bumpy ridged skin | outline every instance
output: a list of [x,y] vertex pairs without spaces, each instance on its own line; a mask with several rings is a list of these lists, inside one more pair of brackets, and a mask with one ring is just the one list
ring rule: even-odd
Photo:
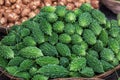
[[83,47],[86,51],[88,48],[88,44],[84,41],[82,41],[80,45],[82,46],[82,49]]
[[84,67],[86,68],[83,68],[81,72],[80,72],[82,76],[87,77],[93,77],[95,74],[92,68],[88,67]]
[[48,80],[48,76],[47,78],[46,76],[37,74],[38,75],[34,75],[32,79],[33,80]]
[[120,28],[118,26],[114,26],[110,28],[109,33],[110,36],[115,37],[119,36]]
[[113,68],[114,68],[114,66],[106,61],[105,60],[101,60],[101,62],[103,66],[104,71],[107,71]]
[[108,34],[106,30],[104,29],[103,29],[100,34],[99,39],[100,40],[102,41],[104,46],[106,46],[108,42]]
[[51,78],[55,78],[60,77],[64,78],[64,77],[68,76],[69,73],[67,69],[62,66],[56,65],[55,64],[53,65],[49,64],[49,65],[44,66],[39,69],[38,72],[39,73],[43,75],[47,76]]
[[14,45],[15,45],[16,41],[16,37],[13,33],[12,35],[5,36],[1,41],[1,43],[9,46]]
[[83,13],[82,13],[79,17],[78,21],[80,26],[84,28],[84,27],[88,27],[88,24],[89,26],[92,20],[91,15],[87,12]]
[[23,43],[24,42],[21,42],[16,44],[14,49],[19,51],[20,50],[26,47]]
[[4,59],[4,58],[0,56],[0,67],[5,68],[7,65],[8,61]]
[[[93,56],[88,54],[87,57],[87,63],[92,69],[93,67],[94,72],[101,73],[103,73],[104,72],[102,63],[100,62],[101,61],[97,59],[99,58],[93,57]],[[97,65],[97,66],[96,67],[96,65]]]
[[94,57],[99,58],[98,52],[95,51],[90,49],[89,51],[88,49],[88,54],[93,56]]
[[8,46],[6,46],[2,45],[1,47],[0,45],[0,55],[5,58],[7,59],[11,59],[14,58],[14,53],[12,49]]
[[32,32],[31,36],[32,35],[35,41],[39,44],[43,43],[45,40],[44,39],[44,35],[40,28],[39,29],[39,24],[33,21],[27,21],[22,24],[22,25],[26,26],[29,30],[30,28],[31,33]]
[[41,56],[43,56],[43,54],[39,48],[35,47],[34,47],[28,46],[30,47],[26,47],[20,50],[18,53],[22,56],[26,58],[36,59],[37,58]]
[[5,68],[9,74],[15,75],[18,71],[19,73],[19,70],[17,66],[9,66]]
[[115,53],[117,54],[118,53],[120,48],[119,44],[117,40],[112,38],[109,38],[109,40],[108,45],[111,50]]
[[55,12],[56,8],[53,6],[46,6],[42,8],[41,11],[42,12]]
[[26,46],[35,46],[36,44],[35,40],[30,36],[28,36],[23,39],[23,44]]
[[113,60],[115,56],[112,50],[108,48],[104,48],[100,53],[101,60],[102,59],[108,61],[113,61]]
[[72,40],[72,44],[80,44],[83,40],[81,36],[77,34],[74,34],[71,36]]
[[72,12],[67,12],[65,16],[65,21],[71,23],[75,22],[76,20],[76,14],[75,16],[74,12],[70,11]]
[[15,74],[16,77],[25,79],[26,80],[30,80],[30,74],[27,72],[19,72]]
[[59,36],[59,41],[62,43],[70,43],[71,41],[71,36],[65,33],[64,33],[60,35]]
[[66,7],[64,6],[57,6],[56,9],[55,13],[60,17],[64,17],[66,13]]
[[114,58],[113,61],[110,62],[115,68],[118,64],[119,66],[119,60],[116,58]]
[[90,28],[94,33],[94,34],[98,36],[101,32],[102,31],[102,27],[100,26],[98,22],[94,22],[92,23],[91,24]]
[[47,13],[46,18],[48,22],[52,23],[56,21],[57,21],[58,17],[56,14],[57,13]]
[[100,52],[104,47],[104,45],[102,41],[101,40],[97,40],[97,41],[93,48],[95,51]]
[[21,71],[25,71],[29,69],[30,69],[30,68],[34,63],[32,60],[28,59],[24,60],[20,65],[19,70]]
[[69,65],[70,69],[70,71],[79,71],[86,66],[86,59],[83,57],[77,57],[73,59]]
[[84,29],[80,27],[78,23],[75,23],[74,25],[75,29],[75,33],[79,35],[82,35],[83,30]]
[[83,39],[90,45],[92,45],[96,43],[96,38],[93,32],[89,29],[85,29],[83,32]]
[[72,52],[77,55],[80,56],[86,56],[86,52],[85,48],[80,45],[73,45],[72,48]]
[[114,20],[110,20],[111,26],[112,27],[117,27],[118,25],[118,21],[113,19]]
[[71,56],[71,52],[69,48],[66,44],[58,43],[57,42],[56,48],[60,55],[63,56]]
[[8,66],[19,66],[20,64],[24,59],[25,58],[19,57],[15,57],[9,61]]
[[58,54],[58,53],[55,46],[51,45],[52,44],[45,42],[47,43],[42,43],[44,44],[40,45],[40,47],[39,47],[45,56],[57,56]]
[[77,8],[77,9],[74,10],[74,12],[76,16],[77,17],[83,13],[82,10]]
[[92,16],[97,20],[101,23],[99,24],[106,24],[106,17],[105,16],[101,11],[97,10],[93,9],[95,10],[92,10]]
[[29,70],[30,75],[32,75],[32,76],[36,74],[38,69],[35,67],[31,67]]
[[53,30],[57,33],[62,33],[64,29],[64,23],[62,21],[58,21],[54,23],[53,26]]
[[53,35],[48,38],[49,43],[52,43],[50,44],[55,45],[58,41],[58,34],[57,34],[53,32],[52,34]]
[[40,66],[44,66],[50,64],[59,64],[59,62],[58,58],[46,56],[42,56],[44,57],[41,57],[37,59],[36,58],[36,63],[40,65]]
[[45,34],[51,36],[52,34],[52,27],[50,23],[49,22],[42,18],[40,24],[40,28],[43,32]]
[[69,23],[65,25],[64,32],[70,35],[74,34],[75,32],[75,26],[74,28],[73,24]]
[[29,35],[30,34],[30,30],[28,28],[24,28],[19,31],[20,37],[25,37]]
[[118,60],[119,62],[120,60],[120,50],[116,55],[116,57]]
[[105,26],[104,25],[105,29],[110,29],[111,27],[111,25],[110,20],[107,20]]
[[89,12],[92,10],[92,6],[88,3],[84,3],[86,4],[81,5],[80,9],[85,12],[89,11],[87,12]]
[[66,57],[61,57],[59,63],[60,61],[60,65],[64,67],[67,67],[69,64],[69,59]]
[[43,32],[40,30],[42,29],[40,29],[38,24],[33,23],[33,26],[31,26],[35,28],[32,29],[32,35],[35,41],[39,44],[43,43],[45,41]]
[[73,72],[69,72],[69,76],[74,77],[81,77],[80,73],[78,72],[77,72],[71,71]]

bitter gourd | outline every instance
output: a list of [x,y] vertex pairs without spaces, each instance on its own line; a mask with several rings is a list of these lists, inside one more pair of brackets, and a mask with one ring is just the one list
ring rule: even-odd
[[92,16],[97,20],[101,23],[99,24],[106,24],[106,17],[105,16],[101,11],[97,10],[93,9],[95,10],[92,10]]
[[69,65],[70,67],[70,71],[79,71],[86,66],[86,59],[83,57],[77,57],[73,59]]
[[70,43],[71,41],[71,36],[65,33],[64,33],[60,35],[59,36],[59,41],[62,43]]
[[58,43],[56,45],[57,52],[58,51],[61,56],[71,56],[71,52],[69,48],[66,44]]
[[[93,67],[94,72],[101,73],[105,72],[104,71],[102,63],[101,64],[100,60],[97,60],[99,59],[93,56],[88,54],[87,57],[87,63],[92,69]],[[96,65],[97,65],[97,66],[96,67]]]
[[72,48],[72,52],[79,56],[86,56],[86,52],[85,48],[80,45],[73,45]]
[[22,49],[18,52],[22,57],[28,58],[35,59],[41,56],[43,56],[43,55],[42,51],[38,48],[37,47],[33,47],[29,46],[30,47],[26,47]]
[[46,42],[41,45],[39,46],[41,47],[39,47],[45,56],[57,56],[58,54],[58,53],[55,46],[52,45]]
[[83,71],[80,71],[81,75],[85,77],[93,77],[95,74],[93,69],[89,67],[86,67],[81,70]]
[[93,32],[89,29],[85,29],[83,32],[83,39],[90,45],[92,45],[96,43],[96,38]]
[[113,60],[115,56],[112,50],[108,48],[104,48],[100,53],[101,60],[102,59],[108,61],[113,61]]
[[46,56],[42,56],[44,57],[41,57],[37,59],[36,58],[36,63],[40,65],[40,66],[44,66],[50,64],[59,64],[59,62],[58,58]]
[[79,17],[78,21],[80,26],[84,28],[84,27],[88,27],[88,24],[89,26],[92,20],[91,15],[91,14],[87,12],[83,12],[85,13],[82,13]]
[[14,52],[9,46],[1,45],[0,48],[0,55],[5,58],[7,59],[11,59],[14,58]]
[[55,65],[50,64],[45,66],[44,66],[40,68],[37,72],[43,75],[47,76],[51,78],[55,78],[64,77],[68,76],[69,72],[67,69],[62,66],[61,66],[54,64]]

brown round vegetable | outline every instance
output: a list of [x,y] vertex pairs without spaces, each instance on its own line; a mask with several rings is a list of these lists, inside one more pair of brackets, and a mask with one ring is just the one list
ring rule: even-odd
[[45,6],[49,6],[52,5],[52,1],[50,0],[44,0],[44,2]]
[[38,10],[37,8],[34,12],[37,14],[40,12],[39,8]]
[[58,0],[58,4],[61,5],[66,5],[67,4],[67,0]]
[[27,17],[23,17],[22,19],[21,17],[21,22],[23,22],[27,20],[28,18]]
[[31,11],[30,8],[27,8],[23,9],[23,11],[21,13],[22,18],[23,17],[28,16],[28,15],[30,12]]
[[17,1],[15,0],[10,0],[10,3],[15,3]]
[[2,24],[2,25],[7,23],[7,19],[5,17],[1,17],[3,18],[0,18],[0,24]]
[[0,5],[3,5],[5,1],[4,0],[0,0]]
[[35,12],[34,13],[33,11],[29,13],[29,18],[31,18],[35,16],[36,15]]
[[6,18],[7,18],[9,22],[14,22],[19,19],[19,17],[16,13],[12,12],[10,13],[6,13]]
[[71,10],[75,8],[74,4],[72,3],[68,3],[67,5],[67,9]]
[[32,2],[29,4],[29,8],[33,10],[34,10],[38,7],[35,5],[34,6],[34,2]]
[[27,4],[31,2],[31,0],[22,0],[23,4]]
[[13,11],[17,14],[19,15],[21,12],[21,10],[19,9],[14,9]]
[[15,21],[15,24],[20,25],[22,23],[19,21]]
[[76,7],[80,7],[82,4],[83,3],[75,2],[74,3]]
[[11,6],[11,4],[9,0],[6,0],[5,2],[5,6],[9,6],[7,7]]

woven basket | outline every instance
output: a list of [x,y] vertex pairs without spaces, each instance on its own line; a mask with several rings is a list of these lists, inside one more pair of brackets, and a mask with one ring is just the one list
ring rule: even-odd
[[[51,79],[52,80],[104,80],[104,78],[110,75],[114,72],[120,69],[120,65],[119,65],[113,69],[106,72],[102,74],[95,76],[92,78],[63,78]],[[17,78],[11,75],[6,72],[1,68],[0,69],[1,74],[0,75],[2,74],[9,78],[11,80],[22,80],[24,79],[18,78]]]
[[120,13],[120,1],[114,0],[100,0],[101,2],[102,3],[113,12],[116,14]]

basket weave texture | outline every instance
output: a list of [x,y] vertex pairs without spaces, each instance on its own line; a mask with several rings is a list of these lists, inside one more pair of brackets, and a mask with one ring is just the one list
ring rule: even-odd
[[100,0],[101,2],[102,3],[113,12],[116,14],[120,13],[120,1],[114,0]]

